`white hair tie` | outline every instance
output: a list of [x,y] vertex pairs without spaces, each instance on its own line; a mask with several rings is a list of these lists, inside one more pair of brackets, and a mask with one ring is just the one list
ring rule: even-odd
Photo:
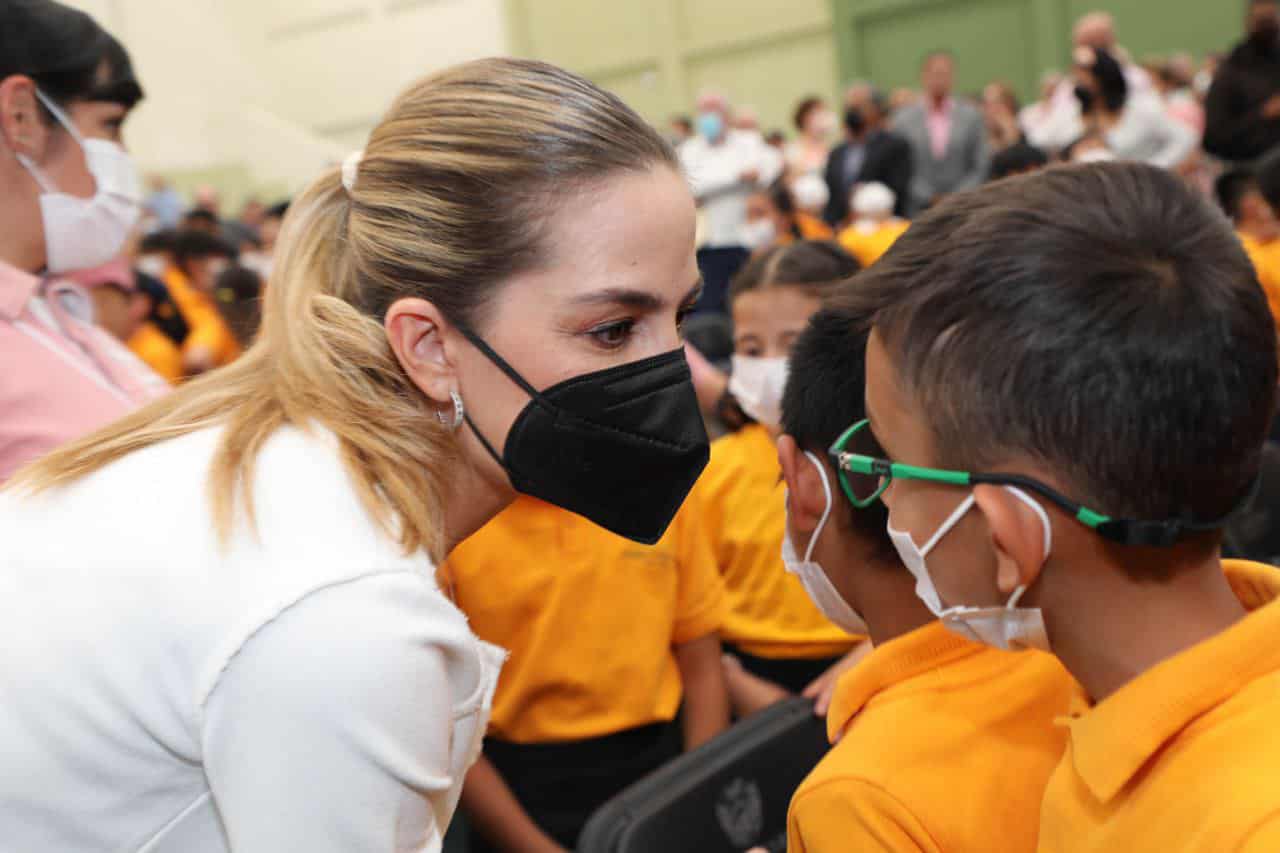
[[349,194],[352,191],[356,182],[359,166],[363,156],[363,150],[356,150],[349,154],[343,162],[341,170],[341,179],[344,187]]

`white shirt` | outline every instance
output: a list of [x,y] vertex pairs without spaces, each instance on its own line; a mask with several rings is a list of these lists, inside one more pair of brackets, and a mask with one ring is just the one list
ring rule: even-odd
[[[679,148],[679,155],[704,218],[704,245],[709,248],[739,247],[743,245],[741,230],[745,221],[747,197],[758,187],[767,186],[781,174],[783,164],[781,154],[767,145],[759,134],[730,130],[721,145],[711,145],[701,135],[692,137]],[[754,170],[758,176],[755,182],[743,181],[741,175]]]
[[464,773],[478,754],[503,653],[473,637],[462,615],[437,589],[428,559],[404,554],[363,512],[329,434],[285,428],[270,438],[260,454],[254,487],[258,534],[242,522],[224,551],[214,538],[206,496],[206,475],[219,430],[207,429],[138,451],[66,487],[36,497],[0,492],[0,851],[233,853],[437,851],[457,801]]

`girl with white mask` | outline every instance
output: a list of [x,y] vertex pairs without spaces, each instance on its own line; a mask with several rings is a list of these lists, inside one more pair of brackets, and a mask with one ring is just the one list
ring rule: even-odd
[[[730,301],[734,326],[734,355],[721,410],[739,429],[713,443],[712,460],[700,486],[707,488],[708,530],[728,592],[732,609],[722,633],[728,650],[726,673],[736,712],[743,715],[790,694],[821,691],[845,656],[861,654],[859,641],[864,633],[854,623],[831,618],[812,602],[801,579],[784,572],[781,556],[784,535],[785,499],[775,447],[790,348],[831,287],[859,271],[855,260],[833,243],[801,242],[769,250],[751,261],[732,283]],[[796,548],[803,556],[806,542],[797,540]]]
[[119,254],[138,216],[140,191],[133,163],[121,144],[122,123],[143,94],[124,49],[89,16],[49,0],[11,0],[0,9],[0,227],[0,413],[21,412],[22,416],[0,416],[0,483],[19,466],[55,446],[124,415],[163,392],[166,385],[106,332],[92,325],[92,302],[75,285],[59,280],[60,274],[103,264]]

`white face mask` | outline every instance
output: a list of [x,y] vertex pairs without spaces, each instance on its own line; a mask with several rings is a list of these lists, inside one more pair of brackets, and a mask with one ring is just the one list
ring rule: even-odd
[[88,170],[96,182],[96,194],[87,199],[60,192],[53,181],[26,155],[18,154],[17,159],[32,175],[43,191],[40,198],[46,245],[46,269],[53,274],[95,267],[113,259],[122,249],[141,212],[141,185],[132,159],[119,145],[105,140],[84,138],[61,109],[42,93],[36,92],[38,98],[82,148]]
[[[1050,650],[1040,608],[1022,608],[1015,606],[1027,589],[1020,585],[1011,595],[1005,606],[981,607],[954,606],[945,609],[926,565],[927,556],[950,530],[954,528],[976,501],[971,493],[942,524],[923,547],[917,546],[909,532],[896,530],[890,525],[887,530],[902,561],[916,579],[916,594],[925,605],[949,629],[969,639],[1005,650],[1030,649]],[[1051,529],[1048,515],[1038,502],[1016,487],[1004,486],[1016,497],[1034,510],[1042,524],[1044,535],[1042,560],[1047,559],[1051,550]]]
[[767,247],[773,243],[777,236],[776,227],[772,220],[766,218],[744,223],[739,229],[739,239],[743,246],[752,251]]
[[136,267],[143,272],[157,279],[163,278],[168,266],[164,257],[159,255],[146,255],[138,258],[136,262]]
[[781,402],[788,375],[788,360],[784,357],[765,358],[736,355],[732,355],[732,370],[727,389],[746,414],[758,422],[772,428],[777,428],[781,418]]
[[859,613],[841,596],[819,564],[811,559],[814,547],[826,524],[833,508],[833,495],[826,472],[818,459],[811,452],[805,452],[805,456],[815,465],[821,477],[827,505],[809,541],[803,560],[799,559],[790,535],[789,518],[785,530],[782,548],[782,557],[786,571],[798,577],[810,598],[822,614],[834,624],[850,634],[867,634],[867,626]]

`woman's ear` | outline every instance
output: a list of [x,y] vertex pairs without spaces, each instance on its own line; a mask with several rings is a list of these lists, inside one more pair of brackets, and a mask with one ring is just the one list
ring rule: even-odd
[[1020,586],[1031,586],[1038,577],[1048,556],[1045,552],[1046,531],[1042,519],[1037,512],[1003,487],[983,484],[974,487],[975,504],[986,520],[997,561],[997,588],[1007,596]]
[[783,434],[777,441],[778,458],[788,490],[789,518],[796,532],[807,533],[816,529],[826,509],[827,501],[820,474],[814,464],[805,454],[791,436]]
[[25,75],[13,75],[0,83],[0,143],[16,153],[21,153],[31,156],[42,149],[47,132],[40,121],[38,104],[35,94],[35,83]]
[[448,356],[444,333],[448,325],[439,309],[431,302],[418,298],[404,298],[393,303],[386,313],[384,324],[390,345],[402,368],[416,386],[431,399],[442,404],[450,401],[450,394],[458,385],[454,367]]

